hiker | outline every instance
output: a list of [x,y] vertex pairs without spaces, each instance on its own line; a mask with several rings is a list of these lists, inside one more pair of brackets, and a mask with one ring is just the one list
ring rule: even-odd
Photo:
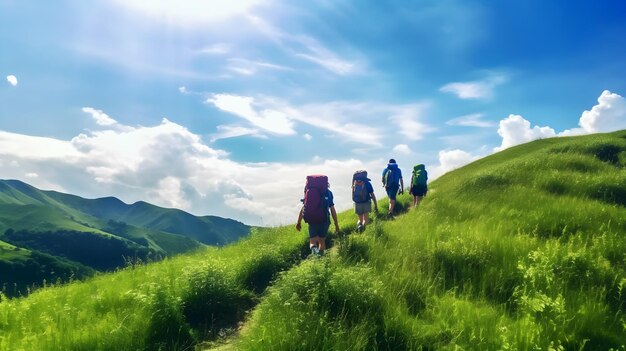
[[420,203],[423,198],[427,193],[427,183],[428,177],[427,172],[424,164],[419,164],[414,166],[411,179],[411,187],[409,192],[413,197],[413,208],[416,208]]
[[371,205],[373,200],[375,211],[378,212],[377,202],[372,184],[370,183],[371,179],[367,178],[367,171],[363,170],[354,172],[352,186],[352,195],[354,203],[355,213],[358,217],[357,227],[356,229],[360,232],[364,230],[369,220],[369,214],[371,211]]
[[296,229],[300,232],[302,218],[308,225],[309,239],[310,249],[315,256],[323,256],[326,245],[325,241],[331,223],[330,218],[331,214],[335,225],[335,234],[339,233],[339,226],[336,212],[334,206],[333,195],[329,188],[328,178],[324,175],[311,175],[307,177],[304,194],[303,205],[299,213],[296,225]]
[[382,178],[383,186],[385,187],[387,194],[389,198],[389,205],[388,216],[393,216],[396,201],[396,197],[398,193],[403,194],[404,188],[401,170],[396,163],[395,159],[390,159],[388,165],[383,171]]

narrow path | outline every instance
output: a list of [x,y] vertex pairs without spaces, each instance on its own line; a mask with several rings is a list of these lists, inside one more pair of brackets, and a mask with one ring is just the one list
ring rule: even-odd
[[[221,339],[212,341],[208,341],[201,343],[196,346],[196,350],[209,351],[233,351],[237,350],[234,343],[245,329],[249,322],[245,319],[238,323],[237,329],[226,335]],[[386,212],[386,207],[383,211],[374,214],[372,219],[368,226],[373,226],[377,221],[386,222],[395,218],[403,215],[411,209],[410,204],[405,195],[399,197],[395,209],[397,214],[393,217],[387,217]],[[336,255],[336,244],[348,237],[351,234],[356,234],[356,223],[340,225],[340,231],[338,235],[332,234],[328,237],[331,239],[327,242],[327,254],[332,255]],[[317,259],[311,256],[307,241],[304,247],[300,259],[283,271],[287,271],[299,265],[306,259]],[[259,301],[247,315],[250,316],[257,307],[263,298],[267,290],[273,285],[271,281],[259,297]],[[379,206],[379,210],[384,208]]]

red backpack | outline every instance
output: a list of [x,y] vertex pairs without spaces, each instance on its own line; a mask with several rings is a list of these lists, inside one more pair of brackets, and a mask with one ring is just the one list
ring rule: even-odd
[[328,219],[326,199],[325,201],[328,185],[328,177],[324,175],[309,175],[307,179],[304,192],[304,201],[303,218],[306,223],[313,224],[319,224],[326,223]]

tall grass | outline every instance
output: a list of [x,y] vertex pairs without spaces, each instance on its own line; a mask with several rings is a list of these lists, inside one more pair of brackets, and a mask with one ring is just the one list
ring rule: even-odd
[[[517,147],[485,159],[446,175],[430,185],[431,192],[419,208],[394,221],[377,223],[362,233],[343,238],[332,259],[314,261],[284,274],[255,311],[245,331],[234,345],[240,349],[329,350],[453,350],[464,349],[487,350],[624,350],[626,342],[626,209],[624,205],[626,132],[612,134],[541,141]],[[326,300],[321,304],[310,296],[328,296],[337,277],[336,272],[348,272],[353,279],[341,277],[344,288],[355,301],[373,301],[363,313],[354,314],[350,303],[342,304],[340,313]]]
[[[288,227],[256,231],[250,238],[223,249],[210,249],[148,265],[142,265],[67,286],[43,289],[26,298],[0,301],[0,350],[179,350],[196,348],[203,341],[228,340],[227,348],[246,350],[626,350],[626,210],[622,189],[626,178],[626,131],[612,134],[542,140],[513,148],[478,161],[446,175],[430,184],[430,193],[418,208],[389,221],[378,218],[361,234],[354,232],[355,215],[350,211],[340,214],[342,233],[332,238],[330,254],[320,259],[303,259],[307,253],[306,235]],[[399,198],[399,209],[407,209],[410,198],[406,195]]]

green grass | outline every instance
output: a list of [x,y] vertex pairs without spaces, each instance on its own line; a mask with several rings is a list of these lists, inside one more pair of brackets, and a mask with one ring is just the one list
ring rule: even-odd
[[[430,192],[419,208],[389,221],[378,218],[361,234],[354,233],[355,217],[351,210],[340,214],[341,236],[332,238],[333,247],[325,258],[302,260],[307,251],[306,236],[290,227],[256,230],[250,238],[221,249],[205,249],[156,263],[141,265],[66,286],[45,288],[26,298],[0,301],[0,350],[153,350],[190,349],[194,347],[247,350],[625,350],[626,338],[626,214],[624,187],[626,176],[626,131],[580,137],[546,139],[505,150],[447,174],[430,184]],[[408,205],[409,197],[400,196],[400,209]],[[378,204],[384,210],[387,199]]]

